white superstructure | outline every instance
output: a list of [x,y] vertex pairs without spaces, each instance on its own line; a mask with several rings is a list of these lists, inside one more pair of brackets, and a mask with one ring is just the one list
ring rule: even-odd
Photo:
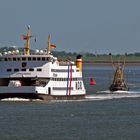
[[26,39],[26,44],[24,53],[21,53],[17,51],[12,53],[7,53],[0,56],[0,98],[14,97],[33,98],[38,98],[46,100],[53,99],[74,99],[83,98],[85,95],[85,89],[84,84],[82,78],[82,72],[81,68],[82,62],[81,58],[77,59],[77,63],[75,66],[75,62],[69,61],[71,60],[63,61],[58,61],[56,57],[53,56],[50,52],[51,47],[50,40],[50,36],[48,42],[48,47],[47,51],[36,51],[36,53],[32,54],[30,52],[30,38],[32,37],[30,34],[30,28],[28,28],[28,32],[26,36],[24,36],[25,41]]

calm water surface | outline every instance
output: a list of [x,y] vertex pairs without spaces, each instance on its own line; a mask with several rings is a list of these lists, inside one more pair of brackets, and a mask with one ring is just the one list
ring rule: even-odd
[[[136,140],[140,139],[140,132],[139,134],[140,126],[140,98],[122,98],[116,99],[94,100],[94,98],[92,100],[74,101],[40,102],[36,101],[32,102],[22,102],[6,101],[0,102],[0,140],[57,140],[132,140]],[[112,67],[102,67],[84,66],[84,80],[87,91],[87,93],[92,95],[93,97],[96,92],[101,91],[107,90],[112,78]],[[136,90],[139,95],[140,71],[139,73],[140,67],[127,67],[126,72],[127,74],[126,78],[130,86],[130,90],[135,92]],[[94,87],[89,87],[89,79],[94,76],[98,84]],[[132,73],[134,75],[127,75]]]

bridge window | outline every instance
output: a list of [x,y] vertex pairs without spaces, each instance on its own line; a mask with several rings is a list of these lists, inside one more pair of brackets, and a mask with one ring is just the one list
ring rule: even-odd
[[8,61],[11,61],[11,58],[8,58]]
[[24,57],[22,57],[22,61],[26,61],[26,58]]
[[36,61],[36,59],[37,58],[33,57],[33,61]]
[[15,72],[19,71],[19,69],[15,68],[17,69],[14,69]]
[[42,69],[40,68],[38,68],[37,71],[42,71]]
[[20,58],[18,56],[17,60],[20,61]]
[[31,61],[31,57],[28,57],[28,61]]
[[21,69],[21,71],[26,71],[26,69]]
[[14,56],[13,61],[16,61],[16,58]]
[[4,61],[7,61],[7,58],[4,58]]
[[11,72],[12,70],[11,69],[7,69],[7,72]]
[[45,57],[42,57],[42,61],[45,61]]
[[32,68],[30,68],[29,71],[34,71],[34,69]]
[[40,57],[37,57],[37,60],[40,61]]

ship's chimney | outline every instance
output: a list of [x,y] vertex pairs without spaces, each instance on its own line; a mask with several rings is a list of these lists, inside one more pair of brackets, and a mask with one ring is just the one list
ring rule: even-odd
[[82,72],[82,55],[79,54],[76,59],[76,67],[79,68],[79,71]]

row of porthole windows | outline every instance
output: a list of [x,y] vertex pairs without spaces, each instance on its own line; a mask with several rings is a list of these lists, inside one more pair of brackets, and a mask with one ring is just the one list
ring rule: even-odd
[[[27,69],[23,69],[25,68],[21,69],[16,68],[14,69],[13,70],[14,72],[23,71],[27,71],[27,70],[31,71],[35,71],[35,69],[31,68]],[[37,68],[36,71],[38,71],[38,72],[43,70],[41,68]],[[12,70],[12,69],[7,69],[7,72],[11,72]]]
[[10,58],[11,57],[7,58],[4,58],[4,61],[47,61],[51,58],[45,57],[16,57]]
[[[69,79],[67,78],[52,78],[53,81],[67,81]],[[72,81],[77,81],[82,80],[82,78],[72,78]]]

